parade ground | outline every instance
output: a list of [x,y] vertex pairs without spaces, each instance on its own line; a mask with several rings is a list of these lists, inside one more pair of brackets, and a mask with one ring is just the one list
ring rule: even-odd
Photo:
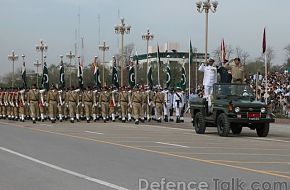
[[231,190],[240,189],[290,189],[290,123],[281,124],[277,123],[271,125],[269,136],[265,138],[257,137],[256,132],[245,128],[240,136],[219,137],[215,128],[208,128],[205,135],[197,135],[192,128],[189,117],[184,123],[164,123],[148,122],[137,125],[133,123],[109,122],[73,123],[66,122],[60,123],[40,122],[33,124],[29,120],[23,123],[5,120],[0,120],[0,190],[91,190],[128,189],[132,190],[141,189],[227,189],[231,186]]

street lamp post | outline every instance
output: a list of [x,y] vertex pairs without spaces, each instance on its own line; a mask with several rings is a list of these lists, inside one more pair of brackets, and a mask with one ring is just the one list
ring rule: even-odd
[[117,34],[121,34],[121,86],[125,85],[124,84],[123,76],[124,64],[124,49],[123,51],[124,47],[124,34],[129,34],[131,29],[131,26],[125,24],[124,22],[124,18],[121,18],[121,23],[118,25],[117,25],[114,27],[116,35]]
[[43,70],[44,58],[45,60],[44,55],[44,51],[45,53],[48,49],[48,46],[45,44],[44,44],[43,40],[40,40],[40,42],[37,46],[36,44],[36,51],[41,52],[41,65]]
[[99,45],[99,50],[103,52],[103,61],[102,76],[102,86],[106,85],[105,84],[105,73],[104,69],[105,65],[105,51],[108,51],[109,50],[109,46],[107,46],[105,40],[102,45]]
[[206,0],[202,1],[197,1],[196,4],[197,10],[200,14],[201,13],[204,11],[206,16],[205,25],[205,63],[207,63],[207,59],[208,45],[208,16],[209,10],[213,13],[215,13],[218,5],[218,2],[214,0],[214,1],[209,0]]
[[69,70],[69,84],[71,88],[72,82],[72,75],[71,68],[74,66],[70,63],[72,63],[72,60],[75,56],[72,52],[71,50],[69,53],[68,52],[66,56],[69,60],[69,66],[68,64]]
[[11,67],[13,67],[12,76],[12,88],[14,88],[15,79],[13,78],[15,77],[14,74],[14,64],[16,60],[17,62],[18,58],[18,54],[17,56],[14,52],[14,50],[13,50],[11,55],[8,55],[8,60],[12,61],[13,66]]
[[34,66],[36,67],[36,84],[38,89],[39,85],[39,78],[38,80],[39,76],[39,69],[37,69],[41,66],[41,62],[40,64],[38,59],[37,59],[35,64],[34,62]]
[[[149,41],[152,40],[153,40],[154,36],[154,35],[150,33],[149,29],[148,28],[146,33],[142,35],[142,39],[145,40],[146,40],[147,44],[146,48],[147,54],[147,60],[146,65],[147,71],[148,73],[149,63],[148,55]],[[147,80],[147,86],[148,84],[148,78]]]

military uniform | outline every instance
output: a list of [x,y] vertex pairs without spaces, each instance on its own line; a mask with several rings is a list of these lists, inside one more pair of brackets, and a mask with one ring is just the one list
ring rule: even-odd
[[118,95],[118,91],[116,89],[112,89],[111,93],[110,94],[109,109],[109,113],[111,117],[113,122],[115,121],[116,115],[118,112],[119,104]]
[[87,122],[90,122],[90,120],[92,113],[93,97],[93,92],[90,90],[88,89],[83,92],[82,101],[84,105],[85,113],[86,118]]
[[176,92],[174,93],[173,100],[173,108],[175,108],[176,117],[176,121],[177,123],[181,122],[180,118],[181,114],[181,110],[183,107],[184,102],[184,98],[183,93],[180,88],[177,88]]
[[20,121],[24,122],[25,121],[26,111],[26,96],[25,89],[24,89],[20,91],[19,92],[19,115]]
[[58,97],[58,92],[57,90],[53,88],[54,89],[49,90],[47,94],[48,111],[48,113],[50,117],[51,122],[54,123],[56,120],[57,111]]
[[234,63],[226,64],[224,67],[229,70],[230,70],[230,71],[232,75],[232,83],[237,83],[241,84],[243,83],[244,75],[244,66],[243,66],[240,64],[240,59],[239,58],[235,58],[235,62],[237,61],[239,62],[238,64]]
[[159,88],[154,97],[154,100],[153,100],[155,104],[156,108],[156,118],[158,122],[161,122],[162,114],[163,107],[164,101],[164,93],[161,92],[161,88],[160,90]]
[[97,90],[94,90],[93,93],[93,104],[92,109],[93,119],[94,121],[99,120],[101,113],[100,109],[101,105],[99,102],[99,98],[100,94]]
[[37,112],[38,106],[38,102],[40,98],[40,96],[39,92],[36,88],[32,88],[34,89],[29,90],[28,95],[28,100],[30,107],[30,109],[31,117],[34,124],[37,117],[38,117]]
[[132,100],[133,113],[135,120],[135,124],[139,124],[139,119],[141,115],[142,112],[141,108],[142,110],[142,104],[143,98],[142,100],[142,95],[139,90],[140,89],[135,89],[137,90],[133,92],[131,102]]
[[128,92],[124,89],[126,88],[122,88],[121,92],[119,92],[119,96],[118,98],[120,102],[121,110],[121,114],[122,122],[125,122],[126,120],[126,118],[128,114],[128,110],[129,96]]
[[166,89],[166,90],[163,91],[164,95],[164,109],[163,107],[164,111],[164,120],[165,122],[172,121],[172,115],[173,111],[172,113],[173,99],[173,95],[171,91],[170,93],[170,91]]
[[101,103],[102,117],[104,122],[106,122],[106,121],[108,118],[108,109],[110,96],[110,92],[106,91],[109,90],[105,88],[100,94],[100,98],[99,102]]
[[4,118],[3,117],[4,104],[3,101],[4,93],[3,89],[0,89],[0,119]]
[[75,115],[76,117],[76,111],[77,105],[78,93],[74,90],[72,89],[68,92],[67,97],[69,110],[70,120],[72,124],[74,121]]
[[39,89],[40,97],[40,98],[37,111],[39,113],[37,114],[39,118],[39,114],[40,116],[40,118],[43,123],[44,121],[44,120],[47,115],[47,93],[45,89],[41,89],[40,91]]
[[13,108],[13,114],[14,120],[18,120],[19,116],[19,94],[17,90],[14,90],[13,95],[13,99],[12,99],[14,107]]
[[59,117],[59,121],[62,122],[64,114],[65,106],[66,108],[65,103],[65,92],[64,92],[61,90],[59,90],[58,93],[58,103],[57,108]]

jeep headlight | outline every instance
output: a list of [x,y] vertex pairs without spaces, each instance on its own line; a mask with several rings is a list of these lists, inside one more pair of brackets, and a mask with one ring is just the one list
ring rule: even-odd
[[235,107],[234,111],[237,113],[240,112],[240,107]]
[[261,113],[265,113],[266,112],[266,108],[264,107],[262,108],[261,109]]

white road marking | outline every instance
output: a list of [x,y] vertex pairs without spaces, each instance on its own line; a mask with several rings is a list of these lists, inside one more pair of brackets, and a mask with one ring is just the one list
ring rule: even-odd
[[54,125],[46,124],[37,124],[39,125],[51,127],[55,126]]
[[103,135],[103,133],[96,132],[92,131],[84,131],[84,132],[92,134],[96,134]]
[[65,173],[75,176],[82,179],[106,186],[113,189],[120,190],[129,190],[129,189],[113,184],[105,181],[87,176],[83,174],[78,173],[52,164],[39,160],[28,156],[3,147],[0,147],[0,150],[7,152],[12,154],[23,158],[31,161],[48,167]]
[[190,148],[190,147],[176,144],[173,144],[161,142],[154,142],[158,144],[159,144],[172,146],[186,148]]
[[290,141],[283,140],[270,138],[259,138],[253,137],[249,137],[247,138],[258,140],[271,141],[279,142],[290,143]]
[[271,156],[290,157],[290,155],[274,154],[264,154],[248,153],[236,153],[232,152],[226,153],[211,153],[195,152],[197,153],[193,152],[168,152],[174,154],[180,153],[182,154],[199,155],[228,155],[241,156],[245,155],[246,156]]

